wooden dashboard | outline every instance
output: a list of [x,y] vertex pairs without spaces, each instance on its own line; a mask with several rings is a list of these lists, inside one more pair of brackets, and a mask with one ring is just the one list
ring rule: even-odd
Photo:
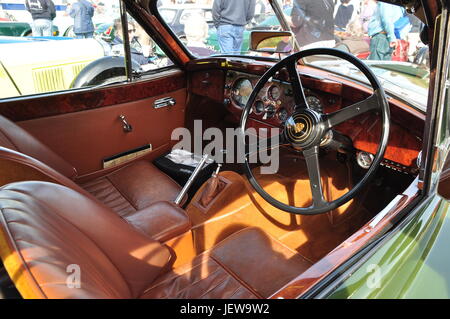
[[[198,83],[205,83],[205,78],[211,81],[207,94],[221,100],[227,110],[234,119],[238,123],[249,95],[262,74],[269,68],[270,64],[259,62],[254,64],[247,61],[236,61],[224,63],[217,60],[212,60],[203,64],[200,69],[205,68],[205,65],[214,66],[221,71],[219,78],[216,73],[212,81],[211,70],[201,71],[196,66],[191,66],[195,71],[194,93],[202,95],[206,94],[205,88],[199,90]],[[417,172],[417,158],[422,147],[422,136],[424,128],[425,115],[421,112],[398,100],[389,99],[391,114],[391,126],[389,142],[385,155],[384,165],[394,169],[413,174]],[[306,96],[309,104],[313,104],[317,110],[326,114],[333,112],[367,98],[371,93],[371,89],[362,85],[354,83],[327,72],[302,65],[299,69]],[[279,127],[292,112],[294,104],[291,87],[287,77],[281,76],[265,85],[256,98],[247,125],[257,127]],[[374,113],[366,113],[336,127],[339,132],[352,138],[355,149],[374,154],[377,149],[381,132],[381,117]]]

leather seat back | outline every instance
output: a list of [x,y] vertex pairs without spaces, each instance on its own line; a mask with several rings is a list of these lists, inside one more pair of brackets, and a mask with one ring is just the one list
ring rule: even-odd
[[92,199],[92,195],[79,186],[71,179],[63,175],[51,167],[40,161],[27,155],[26,155],[14,150],[0,146],[0,186],[15,182],[28,181],[32,180],[37,181],[43,181],[61,184],[77,191]]
[[[135,298],[143,294],[151,282],[165,270],[171,258],[168,248],[144,236],[106,207],[64,186],[45,182],[22,182],[8,185],[0,188],[0,256],[9,274],[22,296],[28,298]],[[79,268],[80,288],[72,288],[67,282],[77,285],[72,279],[76,279],[77,273],[70,272]]]
[[14,123],[2,116],[0,116],[0,146],[22,153],[37,159],[59,172],[65,176],[72,179],[76,177],[77,173],[76,169],[62,158],[23,129]]

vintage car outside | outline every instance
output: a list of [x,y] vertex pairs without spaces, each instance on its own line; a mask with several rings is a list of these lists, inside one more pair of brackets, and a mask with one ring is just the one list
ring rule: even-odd
[[[0,36],[31,36],[32,32],[30,24],[25,22],[7,21],[0,21]],[[57,26],[53,26],[53,33],[54,37],[59,35],[59,31]]]
[[0,98],[34,94],[64,90],[68,89],[81,70],[91,62],[105,55],[103,47],[94,39],[86,39],[78,40],[70,38],[57,37],[41,38],[43,37],[35,38],[0,37],[0,85],[2,89],[0,93]]
[[[19,0],[0,0],[0,36],[32,36],[32,32],[31,27],[32,21],[30,13],[26,10],[25,1]],[[71,18],[63,15],[66,9],[67,0],[55,0],[54,2],[56,13],[52,28],[54,36],[68,36],[70,31],[69,27],[73,22]]]
[[[429,64],[393,61],[361,60],[349,52],[321,45],[300,51],[302,37],[294,38],[292,25],[280,5],[288,1],[268,0],[263,3],[277,16],[278,29],[249,32],[249,52],[213,52],[200,58],[194,49],[208,49],[206,39],[185,39],[164,20],[158,1],[121,0],[120,26],[113,31],[121,34],[121,56],[108,56],[99,40],[11,39],[10,49],[0,50],[3,84],[11,94],[0,101],[0,294],[5,297],[41,298],[244,299],[272,299],[273,305],[281,299],[314,298],[450,298],[449,251],[450,174],[449,47],[450,10],[448,0],[378,0],[377,9],[390,3],[392,11],[404,8],[423,22],[420,38],[429,51]],[[81,68],[80,52],[89,64],[79,73],[88,85],[67,85],[77,73],[62,69],[52,92],[36,94],[32,76],[66,65],[56,45],[67,48]],[[141,46],[136,35],[137,24],[163,53],[166,63],[146,69],[135,66]],[[29,67],[17,56],[28,44],[40,59]],[[112,62],[113,57],[124,63],[119,77]],[[165,310],[179,317],[180,311],[167,302]],[[86,50],[77,49],[78,43],[88,46]]]
[[[115,34],[110,24],[100,24],[97,28],[96,38],[90,39],[76,39],[69,37],[0,37],[0,83],[3,89],[0,93],[0,98],[28,95],[66,90],[70,88],[104,84],[105,82],[116,81],[125,78],[124,48],[121,42],[113,43]],[[155,54],[149,57],[144,57],[138,50],[143,51],[139,43],[136,39],[133,43],[140,47],[135,49],[136,56],[141,60],[133,63],[134,72],[140,72],[161,66],[167,62],[162,51],[155,47]],[[39,54],[30,54],[30,52],[39,52]]]

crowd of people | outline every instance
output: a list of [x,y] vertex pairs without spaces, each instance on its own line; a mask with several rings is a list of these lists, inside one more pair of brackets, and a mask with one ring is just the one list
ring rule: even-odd
[[26,0],[25,4],[27,11],[29,11],[31,15],[33,20],[32,26],[32,32],[34,36],[52,36],[52,21],[56,16],[56,12],[54,4],[52,0]]
[[[407,61],[410,53],[417,43],[418,39],[408,39],[408,35],[413,26],[420,23],[415,17],[406,13],[404,8],[376,0],[278,0],[281,7],[285,12],[291,12],[286,17],[301,49],[305,49],[317,47],[334,47],[338,45],[345,45],[350,52],[357,53],[359,57],[375,60],[392,60]],[[261,21],[272,9],[266,0],[184,0],[183,3],[211,4],[213,9],[213,21],[216,28],[221,53],[233,53],[241,51],[244,30],[251,22]],[[182,0],[165,0],[166,3],[176,3]]]
[[[280,5],[301,49],[305,49],[317,47],[327,47],[346,46],[349,51],[360,57],[375,60],[395,60],[406,61],[411,48],[415,43],[411,44],[408,38],[409,31],[418,20],[407,14],[403,8],[383,2],[374,0],[278,0]],[[216,29],[220,52],[225,53],[241,53],[244,31],[247,26],[260,22],[268,15],[273,13],[272,8],[267,0],[159,0],[158,6],[166,6],[171,4],[192,3],[211,6],[213,23]],[[67,6],[66,15],[73,18],[73,32],[77,38],[92,38],[94,33],[94,25],[92,21],[95,10],[100,11],[102,7],[98,4],[94,5],[88,0],[75,0]],[[27,9],[31,13],[33,20],[33,35],[38,36],[51,36],[52,21],[55,17],[55,8],[52,0],[25,0]],[[199,17],[192,18],[186,22],[185,27],[188,40],[197,48],[204,47],[205,40],[208,35],[208,25]]]
[[[96,2],[96,3],[86,0],[74,0],[67,2],[66,7],[65,16],[70,16],[73,20],[73,32],[76,38],[92,38],[94,34],[94,24],[92,20],[95,12],[101,15],[105,5],[101,2]],[[33,21],[32,24],[32,31],[34,36],[52,36],[53,21],[56,16],[55,3],[51,0],[25,0],[26,9],[30,12]]]

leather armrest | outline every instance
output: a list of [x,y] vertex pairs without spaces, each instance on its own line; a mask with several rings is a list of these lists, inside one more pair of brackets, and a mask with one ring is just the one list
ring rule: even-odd
[[172,203],[160,201],[162,202],[157,202],[146,208],[138,211],[125,217],[125,220],[155,240],[161,242],[165,242],[182,234],[190,230],[191,226],[191,223],[185,211]]

